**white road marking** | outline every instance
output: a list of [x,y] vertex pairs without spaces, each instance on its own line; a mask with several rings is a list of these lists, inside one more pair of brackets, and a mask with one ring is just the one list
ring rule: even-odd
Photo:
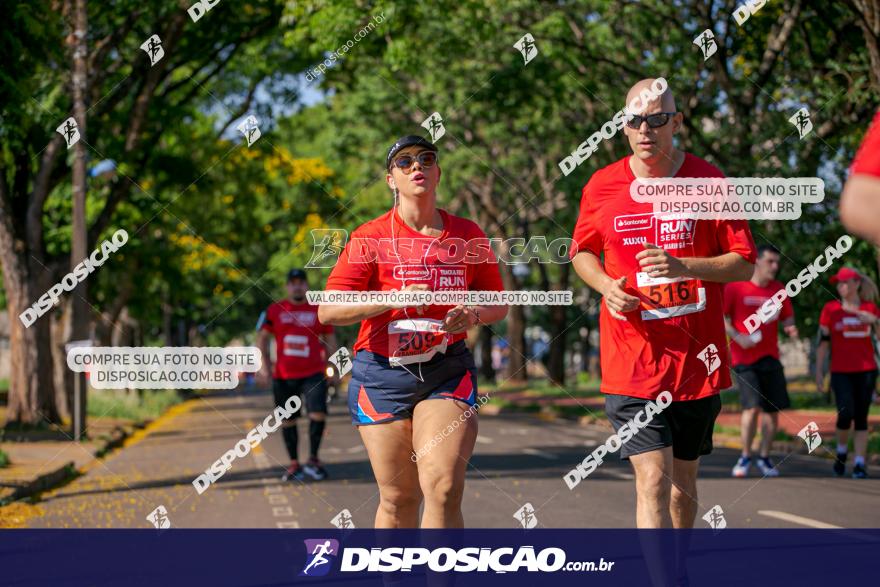
[[267,496],[269,503],[273,505],[284,504],[288,503],[287,497],[282,494],[272,494]]
[[759,510],[757,513],[761,515],[786,521],[793,523],[815,528],[826,529],[841,529],[842,527],[823,522],[809,518],[804,517],[779,511],[765,510]]
[[277,522],[276,524],[278,528],[300,528],[299,522],[295,521],[289,521],[287,522]]
[[479,435],[476,439],[476,442],[482,444],[491,444],[494,442],[491,438]]
[[557,460],[558,458],[557,456],[537,449],[531,448],[523,448],[522,451],[523,453],[528,454],[540,457],[549,460]]
[[277,506],[273,508],[273,517],[288,516],[293,516],[292,508],[289,506]]
[[347,453],[352,454],[358,453],[365,450],[364,446],[362,445],[358,445],[347,449],[346,450]]

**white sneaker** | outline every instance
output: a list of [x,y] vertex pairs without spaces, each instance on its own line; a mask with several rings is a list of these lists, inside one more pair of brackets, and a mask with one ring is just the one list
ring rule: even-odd
[[732,477],[743,478],[748,476],[751,464],[751,460],[749,457],[745,457],[741,456],[735,465],[732,471]]
[[779,472],[772,463],[768,457],[762,457],[758,459],[756,464],[763,476],[768,477],[779,477]]

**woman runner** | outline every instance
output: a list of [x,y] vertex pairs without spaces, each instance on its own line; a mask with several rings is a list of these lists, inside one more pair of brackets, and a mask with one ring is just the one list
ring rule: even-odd
[[844,476],[850,426],[854,428],[854,439],[855,460],[852,474],[853,478],[862,479],[867,477],[865,461],[868,436],[867,428],[868,414],[877,378],[877,368],[871,330],[880,333],[880,309],[874,304],[878,291],[876,285],[867,277],[850,268],[843,267],[831,279],[831,284],[836,284],[840,299],[828,302],[823,308],[819,319],[821,340],[816,355],[816,384],[820,392],[824,390],[824,366],[827,353],[831,349],[831,387],[834,393],[838,413],[837,420],[837,453],[833,467],[835,476]]
[[[418,513],[423,497],[425,505],[421,523],[422,528],[463,528],[461,507],[465,473],[478,433],[474,406],[477,395],[475,362],[463,339],[469,327],[501,321],[508,313],[505,305],[393,307],[389,305],[319,305],[319,321],[337,326],[361,323],[349,387],[349,409],[365,445],[379,488],[379,505],[375,519],[375,528],[418,527]],[[409,135],[393,143],[386,156],[386,183],[395,195],[392,210],[354,230],[327,282],[327,291],[375,291],[502,290],[501,276],[484,232],[474,223],[436,208],[436,191],[441,175],[436,146],[422,137]]]

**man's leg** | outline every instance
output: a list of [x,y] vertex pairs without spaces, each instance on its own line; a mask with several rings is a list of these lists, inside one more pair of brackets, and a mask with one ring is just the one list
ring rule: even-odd
[[778,420],[779,412],[763,412],[761,419],[761,426],[762,436],[760,444],[760,458],[769,458],[770,449],[778,427]]
[[327,410],[327,384],[324,374],[320,373],[305,380],[303,384],[304,388],[306,407],[309,417],[310,461],[318,462],[318,453],[325,429]]
[[733,477],[744,477],[748,476],[751,465],[752,448],[757,430],[760,412],[761,388],[761,382],[755,364],[750,365],[741,365],[734,368],[735,376],[739,392],[742,409],[741,420],[741,433],[742,453],[732,471]]
[[637,528],[672,528],[673,521],[670,515],[670,498],[673,475],[673,458],[672,447],[666,447],[658,450],[654,450],[629,457],[635,471],[637,500]]
[[699,504],[697,498],[697,476],[699,464],[699,459],[691,461],[674,458],[673,463],[672,487],[671,491],[670,514],[673,526],[677,528],[693,528]]
[[[291,462],[285,478],[291,477],[295,474],[298,467],[298,437],[296,423],[297,413],[290,418],[286,418],[282,423],[282,437]],[[273,396],[276,407],[284,407],[291,395],[296,393],[296,388],[292,380],[277,379],[273,379]]]
[[741,416],[741,430],[742,456],[746,458],[750,458],[752,451],[752,447],[757,429],[758,416],[760,409],[756,407],[747,409],[743,409]]

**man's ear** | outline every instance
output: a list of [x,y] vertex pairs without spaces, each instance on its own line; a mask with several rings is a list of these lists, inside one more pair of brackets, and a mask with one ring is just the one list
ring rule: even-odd
[[678,133],[683,125],[683,115],[680,111],[674,115],[673,120],[674,127],[673,128],[673,132]]

